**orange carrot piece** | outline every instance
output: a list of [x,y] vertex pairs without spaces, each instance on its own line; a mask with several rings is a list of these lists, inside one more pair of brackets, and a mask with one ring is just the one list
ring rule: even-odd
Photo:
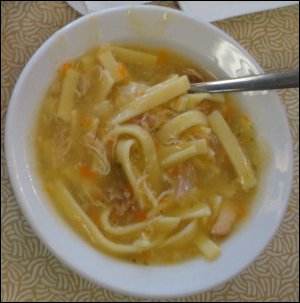
[[86,167],[80,167],[79,171],[81,175],[88,178],[93,179],[97,176],[96,175],[90,168]]
[[233,117],[233,109],[230,105],[225,112],[224,115],[224,119],[228,122],[230,123],[232,121]]
[[91,117],[85,117],[84,116],[83,121],[84,126],[89,127],[90,126],[92,121]]
[[53,187],[51,186],[46,186],[45,189],[46,192],[51,193],[53,192]]
[[147,217],[147,213],[149,213],[145,210],[143,210],[139,211],[136,215],[135,214],[134,221],[139,222],[144,221]]
[[60,65],[59,69],[58,69],[60,73],[65,74],[67,70],[73,67],[74,67],[75,63],[72,61],[68,61],[66,62],[61,65]]
[[126,77],[127,73],[127,71],[125,65],[123,63],[119,63],[118,67],[117,71],[118,69],[118,74],[123,77]]

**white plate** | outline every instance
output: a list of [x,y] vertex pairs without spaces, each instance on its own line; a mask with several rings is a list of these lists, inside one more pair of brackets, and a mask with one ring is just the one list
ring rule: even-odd
[[86,6],[84,2],[85,1],[66,1],[72,8],[81,14],[84,15],[88,14],[88,11]]
[[224,19],[232,17],[251,13],[260,11],[267,10],[289,5],[298,4],[300,1],[178,1],[181,9],[193,15],[198,17],[201,21],[210,22]]
[[36,115],[46,90],[55,74],[57,64],[78,55],[99,43],[100,36],[102,42],[119,43],[137,43],[151,46],[164,47],[180,52],[219,77],[235,77],[263,72],[251,56],[234,40],[216,28],[175,10],[154,6],[140,6],[135,8],[118,8],[92,14],[78,19],[58,31],[37,50],[20,75],[10,100],[5,131],[5,145],[10,179],[16,196],[23,211],[35,232],[51,251],[66,264],[80,274],[101,286],[127,294],[146,297],[167,297],[184,296],[208,290],[232,278],[254,261],[273,237],[283,217],[287,204],[291,186],[292,174],[292,151],[291,138],[285,113],[275,92],[238,93],[237,97],[247,113],[250,115],[259,134],[269,146],[272,155],[257,195],[251,217],[243,227],[222,244],[222,256],[214,262],[208,262],[200,258],[172,266],[140,266],[119,261],[97,251],[80,238],[56,212],[42,188],[40,179],[35,168],[34,154],[33,127],[36,121]]

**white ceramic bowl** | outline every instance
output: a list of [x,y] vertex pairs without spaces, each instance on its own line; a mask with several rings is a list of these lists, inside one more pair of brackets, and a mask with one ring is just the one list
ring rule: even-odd
[[275,92],[241,93],[237,97],[252,118],[258,133],[268,144],[272,155],[257,196],[251,218],[244,226],[222,245],[222,254],[219,259],[211,263],[200,258],[180,264],[169,266],[141,266],[125,263],[110,257],[94,249],[85,242],[57,215],[50,202],[41,189],[40,179],[37,175],[34,164],[32,128],[36,121],[36,114],[45,92],[54,76],[58,63],[78,55],[101,42],[142,44],[159,47],[165,47],[181,53],[198,63],[219,77],[234,77],[263,72],[255,61],[240,45],[224,33],[209,24],[204,24],[178,11],[155,6],[142,6],[134,8],[122,8],[109,10],[80,18],[57,32],[39,48],[22,72],[11,98],[8,111],[5,137],[6,153],[12,186],[22,209],[32,227],[40,238],[55,255],[70,267],[88,279],[104,287],[127,294],[148,297],[168,297],[183,296],[204,291],[230,279],[251,263],[262,251],[271,239],[282,220],[287,205],[291,185],[292,167],[292,153],[290,133],[284,111]]

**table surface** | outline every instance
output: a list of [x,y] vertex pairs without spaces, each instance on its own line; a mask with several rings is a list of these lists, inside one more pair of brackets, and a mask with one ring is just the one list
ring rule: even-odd
[[[1,1],[1,8],[1,204],[1,302],[40,301],[136,301],[131,297],[127,297],[99,287],[79,276],[64,265],[39,241],[21,212],[10,185],[4,152],[4,132],[7,109],[12,91],[21,71],[36,49],[51,35],[66,24],[78,18],[79,14],[62,1],[15,1]],[[299,155],[299,89],[279,90],[278,92],[282,103],[286,110],[293,139],[294,153],[294,176],[291,196],[285,217],[275,237],[254,263],[232,280],[208,292],[172,301],[299,301]],[[274,71],[292,68],[299,64],[299,5],[241,16],[213,23],[242,44],[266,71]],[[177,3],[173,1],[156,1],[155,4],[178,8]]]

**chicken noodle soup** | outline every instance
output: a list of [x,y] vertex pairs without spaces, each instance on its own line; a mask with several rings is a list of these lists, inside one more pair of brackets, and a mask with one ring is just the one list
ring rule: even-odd
[[77,232],[95,247],[111,255],[133,262],[147,264],[175,263],[200,255],[209,260],[216,259],[220,254],[220,240],[229,235],[247,214],[257,185],[258,158],[258,147],[254,130],[250,118],[241,111],[228,95],[203,93],[189,94],[190,82],[200,82],[212,78],[209,74],[196,68],[192,63],[178,55],[166,50],[150,50],[110,45],[104,45],[58,67],[57,74],[47,93],[39,115],[36,136],[36,148],[39,171],[45,188],[58,210]]

